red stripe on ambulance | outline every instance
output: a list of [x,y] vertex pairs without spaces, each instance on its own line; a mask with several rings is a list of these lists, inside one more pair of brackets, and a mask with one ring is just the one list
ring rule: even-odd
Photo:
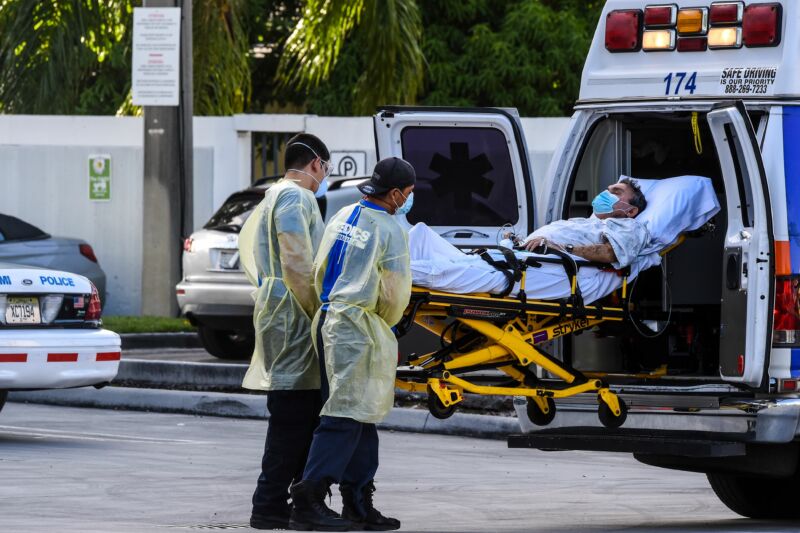
[[121,352],[101,352],[96,354],[96,361],[119,361],[121,357]]

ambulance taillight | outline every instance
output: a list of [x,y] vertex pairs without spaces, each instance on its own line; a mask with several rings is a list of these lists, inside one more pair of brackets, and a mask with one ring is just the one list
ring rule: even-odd
[[781,4],[777,3],[770,4],[756,4],[750,5],[745,8],[742,25],[743,43],[748,47],[764,47],[777,46],[780,41],[780,30],[782,10]]
[[773,316],[773,345],[783,347],[800,347],[800,276],[781,276],[776,280],[775,301]]
[[632,9],[613,10],[607,14],[605,41],[607,50],[611,52],[654,52],[659,51],[702,52],[712,50],[778,46],[781,40],[782,6],[779,2],[746,5],[744,1],[723,1],[704,6],[679,8],[676,4],[647,5],[644,10]]
[[605,41],[606,49],[612,52],[634,52],[641,49],[642,15],[642,11],[634,9],[632,10],[617,10],[609,12],[606,19],[606,28]]

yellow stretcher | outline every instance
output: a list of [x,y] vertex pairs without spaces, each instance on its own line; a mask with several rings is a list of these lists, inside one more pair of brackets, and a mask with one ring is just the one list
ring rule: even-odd
[[[414,323],[441,337],[446,343],[442,349],[411,359],[406,364],[411,368],[398,370],[396,387],[405,391],[427,393],[429,410],[436,418],[446,418],[452,415],[466,392],[482,395],[523,396],[527,398],[527,414],[536,425],[548,425],[556,414],[554,399],[565,398],[585,393],[596,393],[598,401],[598,417],[604,426],[614,428],[622,426],[627,416],[627,406],[609,387],[601,374],[586,375],[550,355],[540,346],[544,343],[612,321],[620,322],[629,319],[628,269],[616,272],[622,277],[621,288],[592,305],[583,305],[577,281],[577,270],[583,267],[607,269],[608,265],[575,261],[568,255],[551,249],[550,253],[556,256],[543,262],[561,262],[570,281],[571,293],[569,298],[556,301],[529,300],[525,299],[525,268],[518,269],[520,293],[515,297],[499,297],[486,294],[454,294],[414,287],[410,303],[399,328],[402,335]],[[502,380],[492,378],[488,384],[473,373],[490,369],[501,371]],[[535,366],[557,378],[544,380],[536,376]]]

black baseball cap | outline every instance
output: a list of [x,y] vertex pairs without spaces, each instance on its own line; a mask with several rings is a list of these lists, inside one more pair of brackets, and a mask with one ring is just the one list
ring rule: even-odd
[[369,181],[357,187],[364,195],[372,195],[381,194],[395,188],[402,189],[415,184],[416,180],[416,174],[412,165],[403,159],[396,157],[389,157],[378,162]]

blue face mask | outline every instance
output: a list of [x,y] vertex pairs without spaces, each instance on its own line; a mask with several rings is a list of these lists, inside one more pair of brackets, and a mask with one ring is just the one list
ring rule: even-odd
[[397,215],[405,215],[409,213],[413,206],[414,193],[412,192],[406,197],[403,195],[406,199],[405,203],[401,206],[397,206],[397,208],[394,214]]
[[604,190],[593,199],[592,204],[593,210],[595,214],[606,214],[614,212],[613,206],[620,201],[618,197],[607,190]]

